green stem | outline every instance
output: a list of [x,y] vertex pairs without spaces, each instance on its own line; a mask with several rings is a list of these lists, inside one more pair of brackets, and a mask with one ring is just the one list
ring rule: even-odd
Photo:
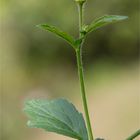
[[[81,43],[81,44],[76,50],[76,55],[77,61],[78,71],[80,83],[81,90],[82,96],[83,105],[85,114],[87,127],[88,131],[89,140],[94,140],[92,132],[92,128],[91,126],[89,114],[87,102],[85,89],[84,78],[83,70],[82,57],[82,45],[84,43]],[[82,33],[81,32],[83,24],[83,4],[79,4],[79,37],[82,37]]]
[[78,4],[79,16],[79,36],[81,36],[81,33],[80,33],[82,29],[83,23],[83,4]]
[[77,49],[76,54],[77,60],[78,70],[80,82],[81,89],[82,95],[83,106],[84,108],[86,120],[87,128],[88,130],[89,140],[94,140],[93,137],[91,125],[90,120],[88,109],[86,96],[85,89],[84,79],[83,72],[82,58],[81,51],[82,53],[81,49],[82,51],[81,47],[80,49]]
[[138,136],[140,135],[140,129],[136,131],[136,132],[126,139],[127,140],[132,140]]

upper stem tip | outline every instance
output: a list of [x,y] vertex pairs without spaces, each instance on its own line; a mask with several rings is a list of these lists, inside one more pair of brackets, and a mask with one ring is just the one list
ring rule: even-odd
[[86,1],[87,0],[75,0],[78,4],[83,5]]

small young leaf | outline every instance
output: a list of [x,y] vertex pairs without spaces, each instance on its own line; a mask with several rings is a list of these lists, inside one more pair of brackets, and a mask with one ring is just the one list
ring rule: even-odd
[[82,39],[84,38],[80,38],[76,40],[75,41],[75,46],[79,46],[82,42]]
[[106,15],[104,16],[99,18],[93,21],[90,25],[86,26],[83,30],[87,32],[85,33],[88,33],[96,30],[97,29],[109,24],[114,23],[119,21],[124,20],[128,18],[127,16],[112,15]]
[[25,111],[29,118],[28,125],[30,127],[41,128],[51,132],[56,132],[56,133],[71,137],[80,140],[88,140],[88,137],[86,128],[84,120],[82,114],[77,111],[73,104],[69,103],[67,100],[63,99],[58,99],[54,100],[50,100],[52,101],[44,100],[30,100],[25,103],[25,107],[24,111]]
[[73,47],[75,47],[74,44],[75,41],[73,37],[66,33],[62,31],[54,26],[52,26],[45,24],[41,24],[36,26],[40,28],[51,32],[54,33],[65,40]]

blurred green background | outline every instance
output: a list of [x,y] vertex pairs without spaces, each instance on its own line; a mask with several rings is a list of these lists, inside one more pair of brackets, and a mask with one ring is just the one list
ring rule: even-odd
[[[74,0],[57,0],[59,1],[43,0],[38,1],[36,0],[0,0],[0,103],[1,107],[0,112],[0,140],[60,140],[70,140],[70,138],[63,137],[55,134],[49,133],[36,129],[31,129],[26,126],[27,118],[22,110],[25,99],[36,98],[46,98],[51,99],[59,97],[64,97],[72,101],[80,111],[83,111],[81,101],[77,72],[75,56],[74,52],[71,47],[62,40],[51,34],[43,31],[34,26],[41,23],[48,23],[56,26],[76,37],[78,34],[78,18],[77,9]],[[139,63],[139,35],[138,20],[139,16],[138,0],[129,1],[131,0],[88,0],[88,1],[85,7],[85,22],[89,23],[95,18],[107,14],[128,15],[129,19],[123,22],[108,26],[91,34],[86,40],[83,50],[83,59],[87,93],[89,101],[89,107],[91,114],[92,125],[96,137],[103,137],[109,140],[122,140],[124,139],[139,127]]]

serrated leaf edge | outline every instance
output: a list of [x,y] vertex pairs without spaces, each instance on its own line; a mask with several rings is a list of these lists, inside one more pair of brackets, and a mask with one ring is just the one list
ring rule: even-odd
[[[42,106],[35,106],[39,108],[38,109],[42,110],[46,115],[50,116],[51,120],[53,118],[55,120],[67,126],[74,134],[73,135],[70,131],[66,131],[66,133],[67,132],[71,135],[67,135],[73,138],[77,137],[76,138],[76,139],[81,140],[83,140],[83,138],[79,136],[79,134],[75,131],[74,130],[72,127],[67,124],[65,124],[67,123],[61,120],[59,120],[55,117],[53,115],[47,114],[45,110],[40,107]],[[73,104],[65,99],[61,98],[57,98],[59,99],[51,100],[53,101],[49,100],[47,101],[54,102],[55,100],[59,100],[60,99],[66,101],[73,106],[76,111],[79,115],[82,115],[75,107]],[[27,125],[30,127],[33,127],[28,124],[34,121],[30,120],[27,122]],[[25,106],[27,103],[29,105],[28,101],[31,101],[29,102],[34,101],[35,101],[34,99],[32,100],[28,100],[25,102]],[[56,129],[63,130],[65,131],[65,130],[66,129],[63,129],[55,127]],[[27,109],[24,109],[23,111],[28,113]],[[31,110],[33,112],[38,114],[39,113]],[[68,115],[66,114],[61,111],[59,112],[61,112],[65,115]],[[38,101],[41,99],[36,99],[36,101]],[[47,118],[49,117],[43,116],[41,117],[45,117]],[[51,132],[56,132],[57,134],[57,131],[53,131]],[[82,116],[81,116],[82,118],[84,117]],[[73,136],[74,137],[71,136],[72,134]],[[35,121],[37,122],[36,119]],[[38,128],[40,127],[35,127]],[[37,102],[33,102],[35,103]]]

